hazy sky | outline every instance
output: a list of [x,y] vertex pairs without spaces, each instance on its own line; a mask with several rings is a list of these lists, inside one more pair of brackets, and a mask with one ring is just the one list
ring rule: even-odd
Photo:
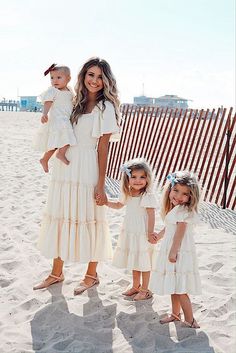
[[0,20],[0,55],[1,65],[0,98],[15,99],[18,95],[38,95],[50,85],[49,77],[43,77],[44,70],[53,62],[68,65],[72,71],[71,87],[75,84],[78,71],[84,62],[91,56],[100,56],[109,62],[116,77],[122,102],[133,102],[133,96],[144,94],[148,96],[157,97],[166,94],[175,94],[191,100],[190,106],[200,108],[226,106],[235,106],[235,0],[84,0],[43,0],[39,1],[29,0],[0,0],[1,15]]

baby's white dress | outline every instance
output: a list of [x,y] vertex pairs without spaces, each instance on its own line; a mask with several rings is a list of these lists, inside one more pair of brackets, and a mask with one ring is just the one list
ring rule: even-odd
[[[201,294],[201,285],[198,267],[198,263],[196,253],[193,228],[195,224],[199,221],[198,215],[194,212],[189,212],[185,206],[177,205],[165,216],[165,233],[161,243],[160,249],[153,267],[150,283],[150,289],[160,295],[171,294],[183,294],[185,293],[194,295]],[[187,224],[186,231],[182,240],[181,246],[177,256],[177,260],[176,263],[171,263],[168,259],[169,253],[173,242],[173,238],[177,227],[177,222],[186,222]]]
[[120,202],[126,206],[126,211],[121,231],[114,254],[112,264],[117,267],[140,271],[150,271],[152,268],[152,257],[155,246],[148,242],[147,233],[147,228],[148,224],[147,219],[147,213],[146,208],[156,208],[157,204],[155,195],[151,193],[146,193],[141,196],[135,197],[128,196],[125,200],[125,197],[121,195]]
[[42,103],[45,103],[47,101],[52,101],[53,103],[49,111],[48,118],[48,122],[41,125],[39,129],[33,142],[34,149],[39,151],[44,152],[65,146],[65,145],[69,145],[73,146],[77,143],[70,120],[71,115],[73,107],[73,93],[70,89],[68,90],[60,90],[54,87],[49,87],[41,96]]
[[115,111],[111,102],[105,101],[106,108],[103,114],[97,106],[88,114],[84,114],[78,118],[78,123],[73,125],[74,131],[78,144],[69,148],[67,154],[70,164],[66,165],[56,158],[54,158],[51,179],[48,191],[48,197],[42,222],[38,245],[41,252],[46,258],[54,258],[61,257],[62,260],[77,261],[86,263],[90,261],[104,261],[112,258],[112,248],[110,235],[106,215],[106,206],[97,206],[94,199],[94,187],[97,185],[99,173],[98,164],[97,145],[99,138],[104,134],[112,133],[116,138],[119,130],[116,120]]

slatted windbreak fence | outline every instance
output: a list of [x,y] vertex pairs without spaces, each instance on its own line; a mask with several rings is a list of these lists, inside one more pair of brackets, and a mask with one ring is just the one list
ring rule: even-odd
[[121,130],[121,139],[119,143],[111,143],[109,149],[108,177],[118,180],[120,179],[120,173],[119,168],[124,162],[137,157],[143,157],[149,162],[156,176],[159,186],[163,185],[168,174],[177,170],[190,170],[196,173],[200,181],[202,188],[202,195],[204,200],[210,202],[215,203],[225,208],[235,209],[236,202],[235,193],[235,186],[236,182],[235,167],[236,158],[235,153],[236,136],[235,132],[236,128],[236,114],[233,115],[233,108],[228,109],[208,110],[192,110],[166,109],[155,107],[139,107],[131,105],[123,105],[121,108],[122,117]]

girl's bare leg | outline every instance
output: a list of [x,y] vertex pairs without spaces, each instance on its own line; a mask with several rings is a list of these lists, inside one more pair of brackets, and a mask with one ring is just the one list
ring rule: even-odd
[[147,290],[148,290],[149,281],[150,277],[150,271],[144,271],[146,272],[142,272],[142,289]]
[[186,294],[181,294],[180,296],[179,294],[180,304],[184,313],[184,318],[187,323],[191,325],[191,327],[195,328],[199,328],[200,327],[196,321],[193,316],[192,305],[189,296]]
[[140,285],[141,273],[142,272],[134,270],[132,271],[133,277],[133,287],[135,288],[139,288]]
[[180,320],[180,310],[181,308],[179,295],[177,294],[173,294],[171,295],[172,309],[172,313],[169,315],[160,320],[160,323],[163,324],[169,323],[171,322]]
[[177,294],[173,294],[171,295],[172,309],[172,313],[176,315],[177,316],[179,316],[181,307],[180,302],[180,296]]
[[55,148],[54,150],[50,150],[44,153],[43,157],[40,160],[40,162],[45,172],[48,173],[49,169],[48,171],[48,162],[50,158],[51,158],[55,151]]
[[67,165],[70,163],[68,159],[67,159],[65,155],[67,151],[70,146],[71,145],[65,145],[67,146],[63,146],[62,148],[59,148],[56,154],[56,157],[60,160]]

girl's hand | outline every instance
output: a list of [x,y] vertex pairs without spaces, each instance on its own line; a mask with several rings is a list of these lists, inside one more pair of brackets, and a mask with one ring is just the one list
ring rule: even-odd
[[148,236],[148,240],[151,244],[155,244],[160,240],[164,237],[163,236],[162,232],[157,233],[155,232],[151,232],[153,233],[149,233]]
[[108,201],[107,198],[106,194],[105,193],[104,188],[99,188],[101,187],[96,186],[94,191],[94,195],[95,199],[97,205],[101,206],[106,205]]
[[176,263],[177,259],[177,251],[173,249],[171,249],[169,254],[168,258],[171,263]]
[[43,124],[48,122],[48,116],[46,115],[42,115],[41,119],[41,123],[43,123]]
[[151,232],[153,233],[148,233],[148,241],[152,244],[156,244],[158,240],[157,238],[158,234],[155,232]]

